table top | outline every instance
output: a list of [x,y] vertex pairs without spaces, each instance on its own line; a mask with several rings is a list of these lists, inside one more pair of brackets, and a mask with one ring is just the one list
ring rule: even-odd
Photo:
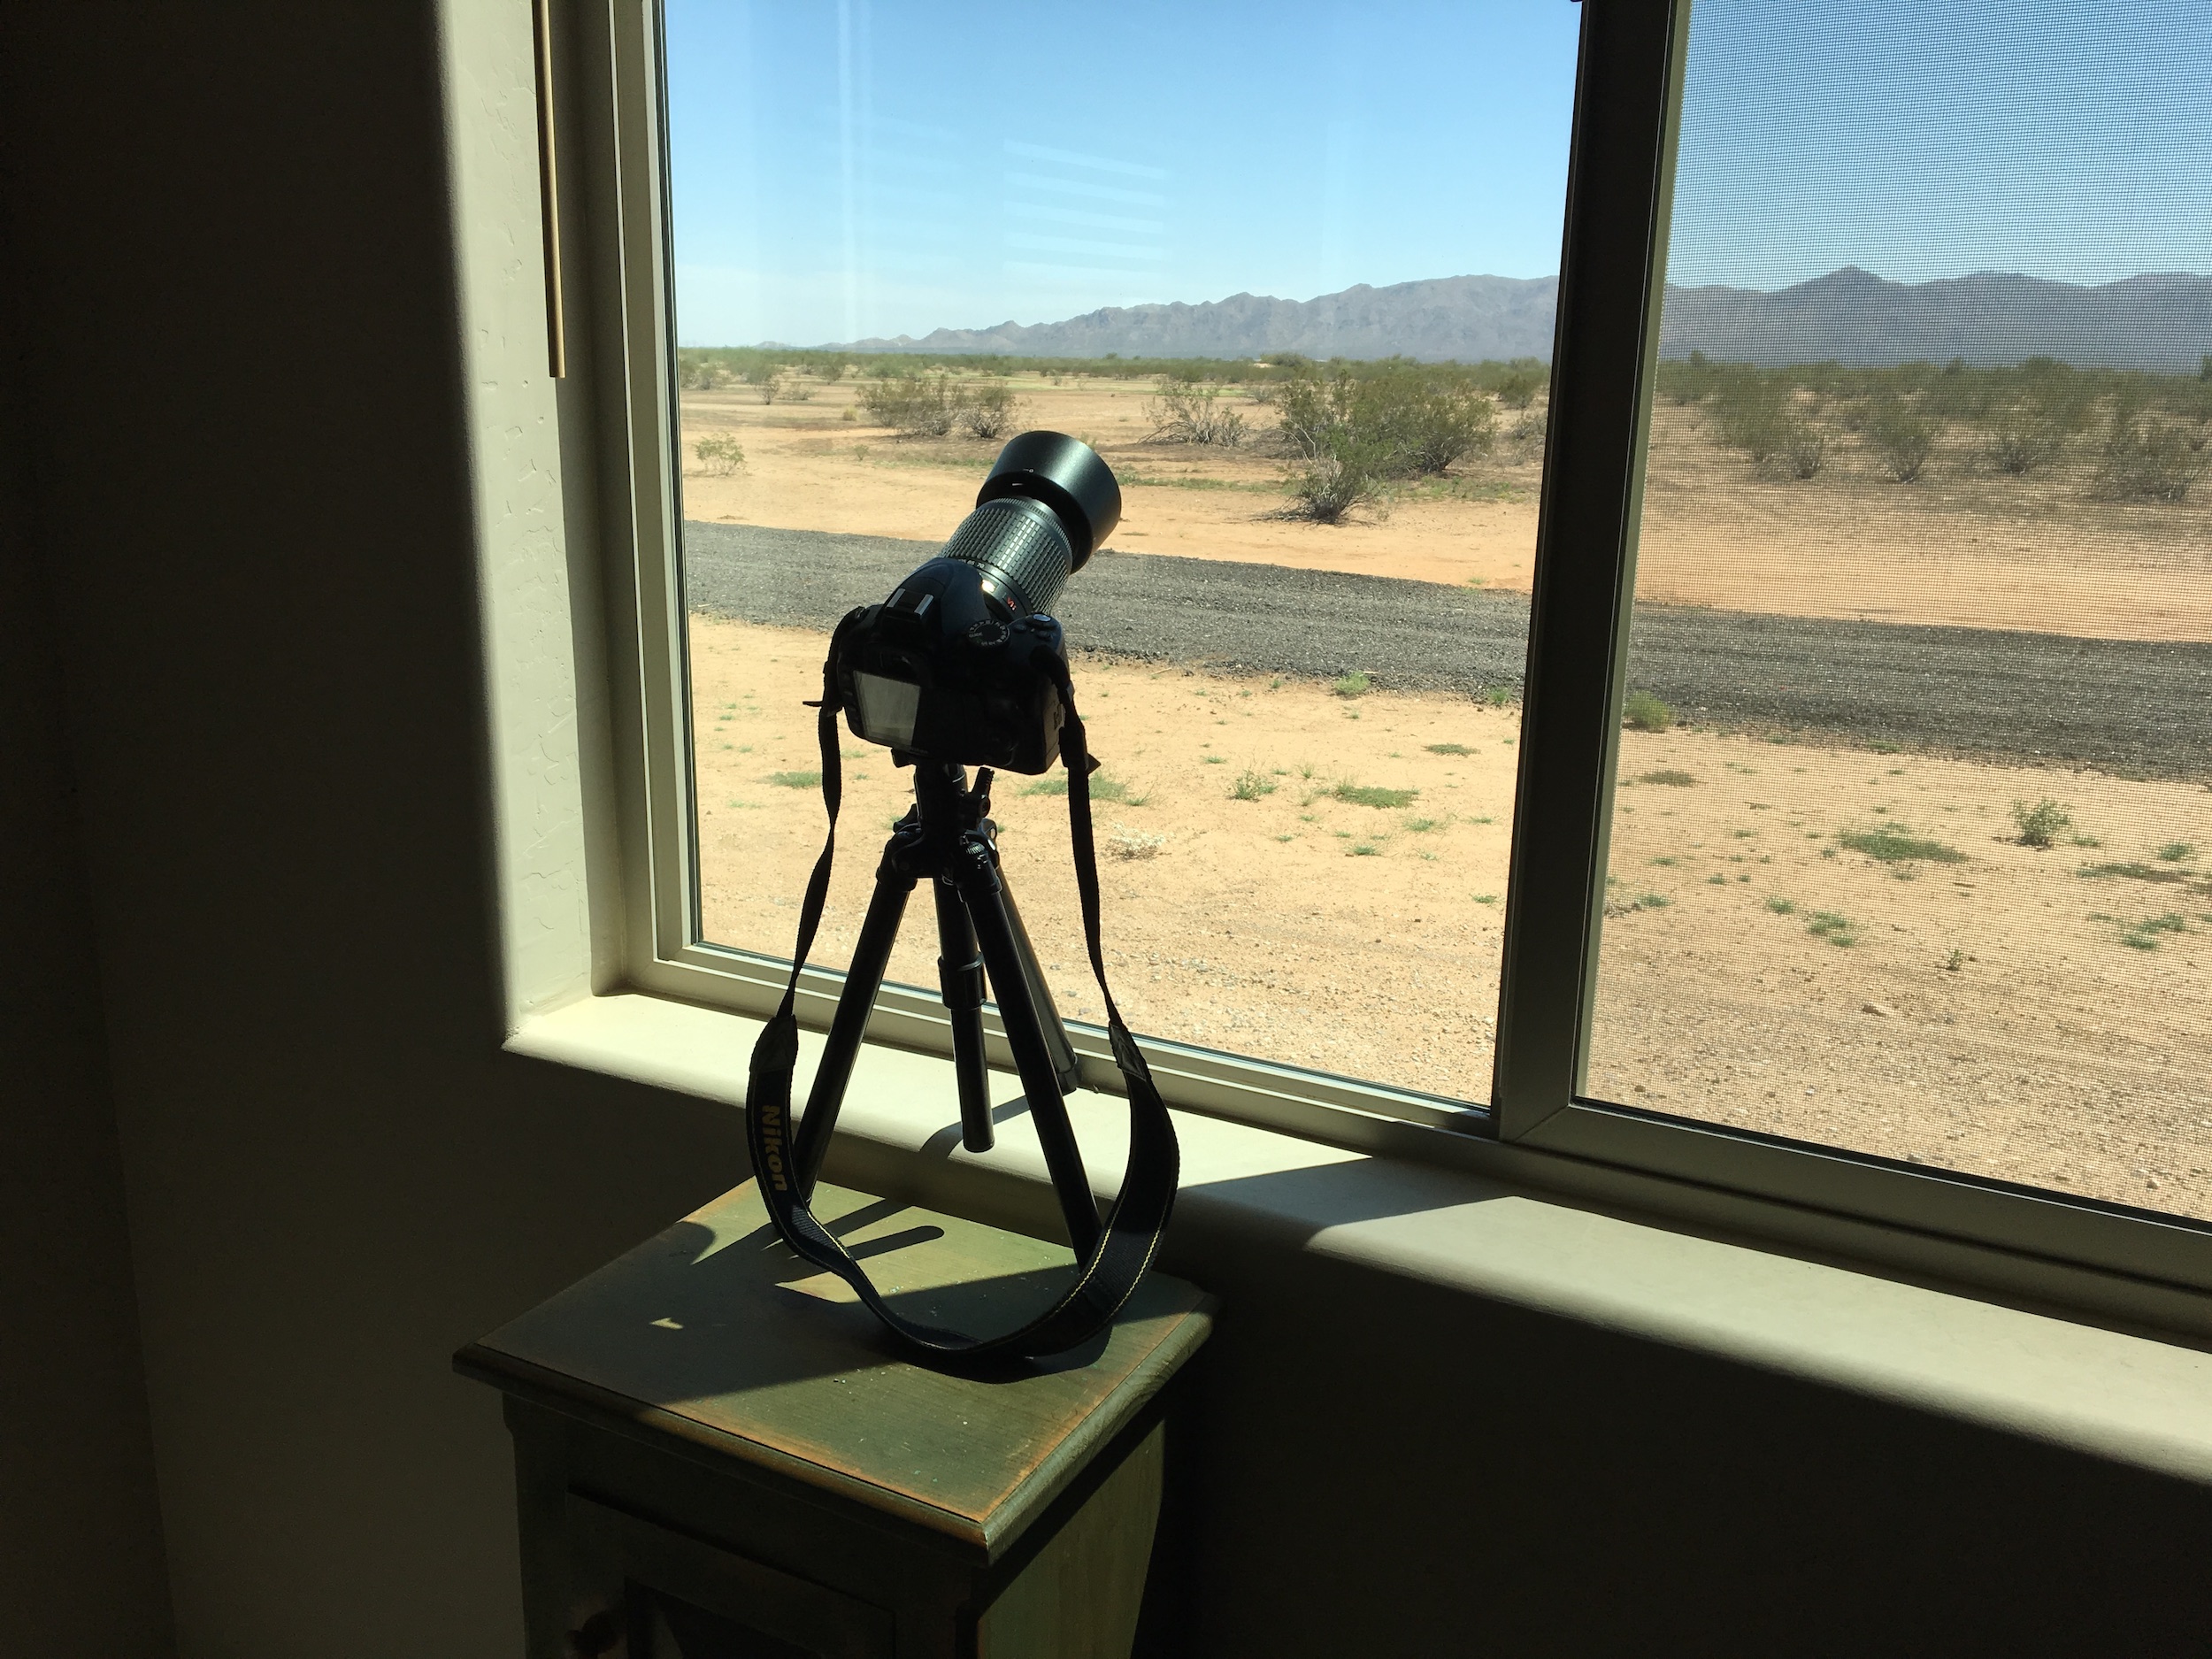
[[[456,1356],[461,1372],[586,1418],[614,1416],[640,1429],[795,1479],[868,1509],[917,1523],[995,1560],[1201,1344],[1211,1330],[1213,1301],[1180,1279],[1149,1274],[1109,1333],[1072,1353],[977,1376],[912,1364],[841,1280],[814,1271],[779,1240],[750,1180]],[[979,1335],[1010,1329],[1048,1305],[1075,1271],[1064,1248],[823,1183],[815,1193],[813,1212],[860,1259],[892,1305],[909,1317]]]

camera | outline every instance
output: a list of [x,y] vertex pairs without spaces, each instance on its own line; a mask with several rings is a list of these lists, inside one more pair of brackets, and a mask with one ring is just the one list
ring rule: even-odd
[[1079,570],[1119,523],[1121,492],[1110,469],[1087,444],[1062,434],[1041,430],[1022,434],[1006,443],[979,491],[976,505],[936,556],[901,581],[884,603],[856,609],[841,622],[833,646],[831,672],[852,733],[893,749],[896,757],[1041,774],[1058,760],[1064,711],[1057,686],[1065,679],[1065,643],[1060,625],[1049,613],[1069,576]]

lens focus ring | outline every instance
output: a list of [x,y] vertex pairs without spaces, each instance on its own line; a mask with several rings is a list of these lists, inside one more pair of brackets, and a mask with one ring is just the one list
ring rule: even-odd
[[1047,611],[1054,604],[1070,572],[1073,557],[1064,532],[1048,510],[1032,501],[1004,497],[984,503],[964,519],[944,547],[940,556],[979,565],[1018,615]]

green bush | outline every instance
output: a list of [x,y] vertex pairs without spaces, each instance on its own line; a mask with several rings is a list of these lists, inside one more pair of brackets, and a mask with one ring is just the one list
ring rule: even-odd
[[2032,848],[2047,849],[2054,845],[2056,835],[2072,825],[2070,816],[2063,805],[2046,796],[2032,806],[2016,800],[2011,810],[2019,844]]
[[1674,718],[1671,707],[1649,691],[1631,691],[1625,698],[1623,708],[1623,718],[1626,725],[1634,729],[1662,733],[1671,728]]
[[1361,695],[1372,689],[1373,682],[1371,677],[1363,671],[1354,671],[1333,681],[1330,688],[1340,697],[1350,698]]
[[1247,767],[1235,780],[1230,791],[1230,798],[1240,801],[1256,801],[1276,791],[1278,785],[1272,778],[1253,768]]
[[694,452],[704,472],[718,475],[728,475],[744,464],[744,453],[739,440],[732,434],[716,434],[698,440],[694,445]]

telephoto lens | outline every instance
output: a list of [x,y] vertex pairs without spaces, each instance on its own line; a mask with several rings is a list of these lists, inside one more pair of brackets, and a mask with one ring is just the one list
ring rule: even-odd
[[983,590],[1018,616],[1051,611],[1068,576],[1080,569],[1118,524],[1121,492],[1110,470],[1088,445],[1062,434],[1036,431],[1020,434],[1004,447],[979,492],[977,506],[944,546],[941,557],[974,564],[983,574]]
[[1089,446],[1063,434],[1037,430],[1016,437],[1004,447],[979,489],[977,504],[935,557],[901,581],[886,602],[849,614],[833,647],[833,667],[849,726],[856,735],[911,757],[1039,773],[1056,760],[1063,713],[1057,684],[1064,675],[1064,644],[1059,625],[1049,614],[1071,573],[1082,568],[1118,523],[1122,500],[1113,472]]

